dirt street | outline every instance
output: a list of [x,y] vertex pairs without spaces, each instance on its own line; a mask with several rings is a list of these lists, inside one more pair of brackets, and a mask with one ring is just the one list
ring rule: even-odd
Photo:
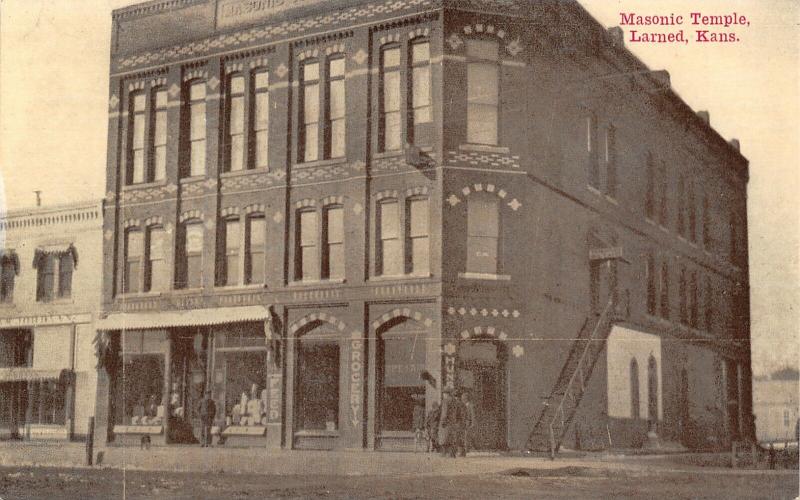
[[39,468],[0,468],[0,496],[1,500],[71,498],[96,499],[150,499],[339,498],[579,498],[751,498],[790,499],[798,496],[798,481],[796,472],[754,474],[745,472],[737,474],[716,471],[688,472],[656,471],[640,472],[579,467],[565,467],[554,469],[513,469],[496,474],[449,476],[395,476],[391,477],[295,475],[291,476],[183,473],[106,470]]

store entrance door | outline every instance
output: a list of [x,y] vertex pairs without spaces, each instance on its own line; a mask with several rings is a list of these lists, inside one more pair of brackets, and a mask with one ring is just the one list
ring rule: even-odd
[[505,365],[502,357],[502,346],[492,341],[473,341],[462,342],[459,352],[459,387],[468,392],[475,409],[476,423],[470,434],[470,448],[478,450],[501,450],[507,448],[506,437]]
[[172,371],[172,390],[170,396],[170,408],[171,412],[170,429],[170,442],[175,443],[191,444],[198,443],[201,435],[202,425],[199,414],[199,407],[205,392],[207,378],[206,373],[208,336],[193,329],[180,332],[174,339],[173,348]]

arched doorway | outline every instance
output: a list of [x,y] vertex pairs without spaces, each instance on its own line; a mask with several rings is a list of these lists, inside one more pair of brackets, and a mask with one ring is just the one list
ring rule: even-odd
[[295,333],[294,412],[294,424],[295,434],[305,432],[309,433],[337,432],[339,428],[339,416],[340,334],[331,324],[317,320],[306,325]]
[[459,346],[458,355],[458,387],[462,390],[467,391],[475,409],[476,423],[471,435],[471,447],[478,450],[499,450],[507,448],[506,429],[507,424],[506,407],[506,351],[503,343],[491,338],[482,338],[478,337],[462,341]]

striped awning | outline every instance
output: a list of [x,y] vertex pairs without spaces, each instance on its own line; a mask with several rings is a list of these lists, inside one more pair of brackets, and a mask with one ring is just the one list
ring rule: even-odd
[[268,306],[245,306],[243,307],[228,307],[156,312],[126,313],[113,313],[95,323],[97,330],[103,331],[124,330],[139,330],[178,327],[208,326],[250,321],[265,321],[271,319]]
[[47,370],[35,369],[28,367],[0,367],[0,382],[34,381],[53,380],[58,380],[62,370]]

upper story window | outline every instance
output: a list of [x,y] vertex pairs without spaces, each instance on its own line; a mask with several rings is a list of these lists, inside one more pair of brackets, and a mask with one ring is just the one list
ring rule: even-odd
[[323,244],[322,279],[343,279],[345,274],[344,231],[344,209],[340,206],[332,206],[324,209],[323,212],[324,217],[322,231]]
[[430,43],[426,40],[418,40],[411,43],[410,55],[411,77],[410,102],[410,119],[408,135],[408,142],[412,144],[423,137],[417,137],[421,125],[433,122],[433,114],[431,90]]
[[167,91],[161,88],[157,88],[152,91],[152,104],[153,108],[152,117],[152,144],[151,165],[150,169],[152,181],[163,181],[166,177],[166,164],[167,126],[167,104],[168,102]]
[[398,276],[403,274],[403,265],[402,246],[400,226],[400,207],[397,200],[392,199],[381,201],[378,205],[376,225],[377,244],[376,253],[376,275]]
[[318,221],[317,212],[313,210],[303,210],[298,213],[296,239],[295,280],[316,280],[320,278],[318,234]]
[[397,46],[391,46],[383,49],[381,56],[381,72],[379,142],[379,151],[396,151],[402,148],[401,86],[401,49]]
[[656,219],[655,177],[655,166],[652,154],[648,153],[646,159],[646,185],[644,209],[646,218],[652,221]]
[[598,145],[598,122],[597,117],[593,112],[589,112],[585,119],[586,129],[586,148],[588,156],[588,185],[598,190],[600,189],[600,171]]
[[663,319],[669,320],[671,312],[670,295],[670,282],[669,265],[665,258],[661,265],[659,285],[660,287],[660,314]]
[[176,261],[175,284],[175,289],[193,289],[202,287],[204,234],[204,227],[201,221],[194,219],[183,223],[179,232],[178,253]]
[[677,201],[678,205],[677,210],[677,231],[680,236],[685,237],[687,228],[686,219],[686,181],[684,176],[680,175],[678,179],[678,188]]
[[498,274],[500,265],[499,259],[500,251],[500,213],[499,203],[496,197],[483,193],[476,193],[469,197],[467,205],[468,212],[467,229],[467,250],[466,269],[469,273],[492,274]]
[[184,162],[182,162],[183,168],[183,176],[201,176],[206,174],[206,84],[202,81],[191,81],[184,90],[183,129],[184,142],[183,147]]
[[616,128],[610,124],[605,128],[604,141],[604,163],[606,170],[606,195],[612,198],[617,198],[617,157],[616,134]]
[[647,292],[646,298],[647,314],[654,316],[657,314],[657,303],[658,299],[657,294],[657,274],[655,258],[651,255],[647,255],[646,266]]
[[689,302],[688,307],[689,323],[693,328],[697,328],[699,325],[699,301],[698,303],[699,296],[698,287],[699,285],[697,271],[692,271],[689,276]]
[[263,214],[252,214],[246,218],[245,245],[244,280],[245,284],[260,284],[265,283],[266,279],[265,273],[266,265],[266,222]]
[[689,324],[689,301],[690,299],[688,293],[688,273],[686,267],[680,267],[679,280],[678,284],[679,288],[679,319],[681,323],[685,325]]
[[254,168],[268,168],[269,164],[269,73],[264,70],[258,70],[253,75],[253,117],[251,137],[251,143],[255,142],[251,147]]
[[169,289],[169,274],[166,263],[166,255],[168,247],[167,233],[163,227],[159,226],[151,226],[147,228],[145,250],[146,248],[144,279],[144,291],[165,291]]
[[415,198],[409,200],[407,204],[408,224],[406,251],[406,272],[415,275],[424,276],[430,273],[430,220],[429,201],[427,198]]
[[123,293],[136,293],[141,291],[142,268],[144,255],[144,239],[142,231],[135,229],[128,229],[125,234],[125,267],[123,276],[122,289]]
[[705,302],[704,307],[704,322],[706,331],[711,333],[714,319],[714,302],[712,285],[710,277],[706,277],[704,295]]
[[301,163],[319,160],[320,100],[320,66],[318,61],[306,61],[301,68],[300,110],[301,114],[298,146],[298,159]]
[[499,99],[500,73],[499,68],[499,45],[497,41],[481,39],[470,39],[466,41],[467,67],[467,143],[494,145],[498,145]]
[[53,300],[69,298],[71,293],[72,276],[75,264],[75,250],[70,246],[66,251],[48,252],[37,250],[34,263],[37,270],[37,279],[36,298],[37,302],[49,302]]
[[128,165],[127,172],[128,184],[137,184],[145,182],[145,151],[146,97],[143,92],[135,92],[130,94],[129,98],[130,106],[129,110],[128,153]]
[[346,153],[346,135],[345,131],[346,121],[345,78],[345,59],[342,55],[329,58],[327,67],[326,112],[324,147],[324,157],[327,159],[344,157]]
[[226,101],[227,105],[226,112],[225,159],[226,171],[239,171],[245,169],[246,156],[245,151],[245,135],[246,125],[245,102],[245,79],[242,75],[236,74],[230,76],[228,80]]
[[16,274],[17,276],[18,264],[16,254],[12,253],[0,252],[0,303],[12,303]]
[[239,285],[240,267],[241,226],[238,218],[230,218],[222,221],[220,225],[222,245],[224,256],[218,263],[220,267],[218,285],[229,286]]
[[667,175],[667,169],[666,162],[662,160],[659,164],[659,171],[658,178],[659,176],[661,194],[660,198],[659,215],[659,222],[662,227],[668,227],[668,219],[669,213],[668,200],[669,181]]
[[711,246],[710,206],[708,196],[704,195],[702,203],[701,223],[702,241],[703,248],[710,251],[712,244]]

